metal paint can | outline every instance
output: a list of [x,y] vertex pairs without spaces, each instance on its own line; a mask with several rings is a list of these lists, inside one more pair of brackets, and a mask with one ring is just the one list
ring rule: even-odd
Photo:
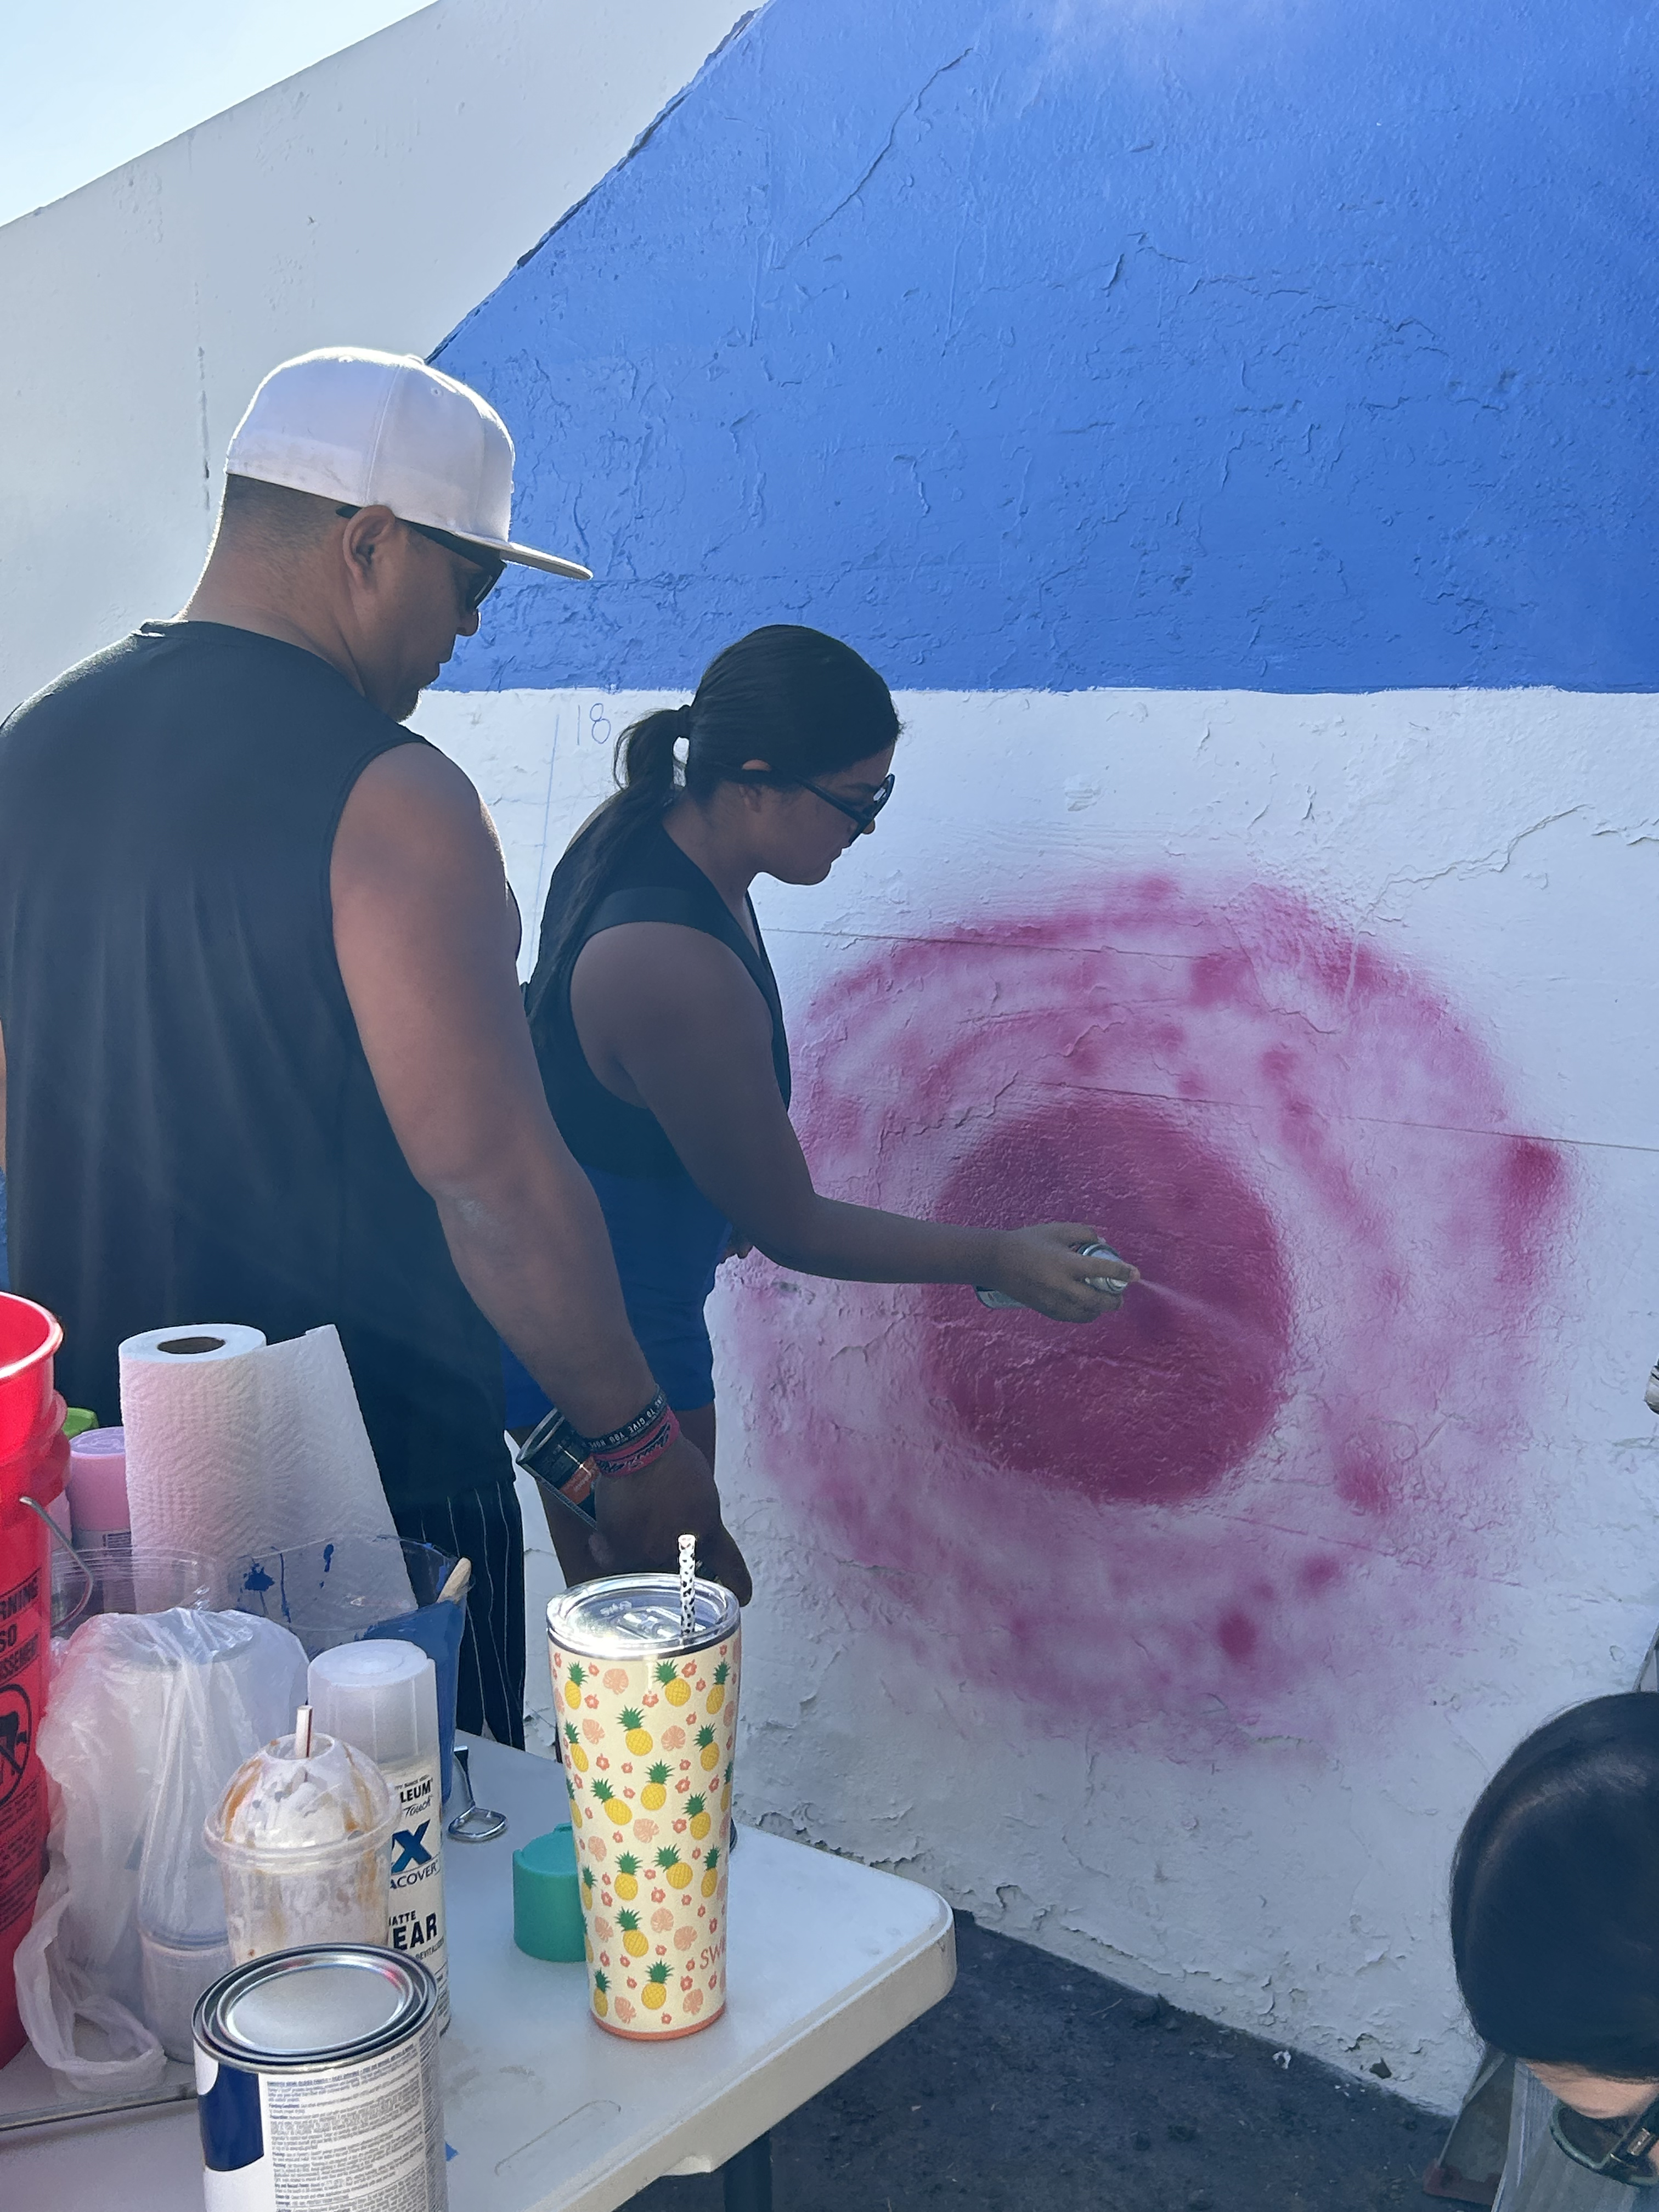
[[[975,1296],[983,1306],[994,1310],[1031,1310],[1024,1303],[1000,1291],[976,1286]],[[1115,1303],[1109,1310],[1115,1311],[1121,1304],[1124,1285],[1109,1277],[1085,1278],[1089,1287],[1103,1293],[1115,1295]],[[1081,1256],[1087,1258],[1103,1258],[1121,1263],[1123,1256],[1103,1243],[1097,1242],[1078,1248]]]
[[447,2212],[446,2158],[438,2067],[438,1988],[433,1974],[419,1960],[374,1945],[306,1946],[257,1958],[222,1978],[198,2001],[193,2021],[198,2115],[205,2166],[205,2212]]

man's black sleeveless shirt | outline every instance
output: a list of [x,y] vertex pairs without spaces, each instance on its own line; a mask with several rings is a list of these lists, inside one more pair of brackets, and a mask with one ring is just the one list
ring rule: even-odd
[[118,1420],[117,1345],[130,1334],[193,1321],[251,1322],[275,1341],[331,1322],[338,1327],[386,1488],[395,1508],[506,1478],[497,1341],[453,1269],[434,1204],[410,1173],[378,1097],[334,957],[329,867],[337,823],[356,778],[375,757],[412,739],[316,655],[243,629],[194,623],[151,625],[78,666],[23,706],[0,729],[0,1015],[7,1059],[9,1249],[13,1286],[57,1312],[66,1330],[57,1378],[68,1400]]
[[580,927],[562,954],[555,949],[585,871],[582,838],[578,837],[554,872],[544,909],[538,963],[526,996],[531,1029],[551,1112],[572,1156],[585,1165],[635,1178],[672,1179],[686,1174],[661,1125],[650,1112],[622,1101],[594,1076],[582,1051],[571,1011],[570,977],[580,950],[592,937],[613,927],[636,921],[670,922],[696,929],[725,943],[747,969],[771,1013],[773,1066],[784,1104],[791,1100],[791,1071],[782,1012],[774,974],[757,928],[752,943],[707,877],[653,818],[624,842],[613,858]]

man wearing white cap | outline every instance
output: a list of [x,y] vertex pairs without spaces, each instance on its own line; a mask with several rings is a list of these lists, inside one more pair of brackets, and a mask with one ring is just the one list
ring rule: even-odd
[[0,1023],[7,1081],[12,1281],[65,1323],[59,1380],[70,1400],[115,1417],[118,1343],[137,1331],[213,1316],[255,1323],[272,1340],[337,1323],[398,1528],[474,1559],[474,1597],[462,1679],[462,1723],[522,1741],[522,1552],[501,1422],[498,1329],[594,1449],[600,1468],[596,1565],[672,1567],[679,1531],[696,1530],[703,1569],[748,1592],[707,1465],[679,1436],[627,1324],[602,1216],[550,1117],[516,984],[517,921],[490,821],[465,775],[403,725],[509,562],[580,580],[586,568],[510,539],[513,446],[502,422],[479,396],[415,359],[338,349],[284,362],[263,382],[231,441],[220,521],[203,575],[180,617],[143,628],[58,678],[0,728]]

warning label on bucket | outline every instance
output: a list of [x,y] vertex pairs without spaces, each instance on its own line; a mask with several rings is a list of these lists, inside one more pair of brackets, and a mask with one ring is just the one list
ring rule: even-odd
[[[0,1805],[3,1805],[26,1778],[33,1742],[33,1715],[27,1691],[21,1682],[8,1681],[0,1686]],[[17,1673],[35,1657],[37,1639],[32,1638],[20,1648]]]

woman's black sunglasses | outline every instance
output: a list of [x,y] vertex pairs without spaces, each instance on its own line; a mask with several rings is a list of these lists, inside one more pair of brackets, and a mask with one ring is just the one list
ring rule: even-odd
[[895,786],[895,777],[890,772],[867,799],[860,801],[849,800],[805,779],[795,779],[796,787],[806,790],[856,823],[860,833],[872,830],[877,817],[891,797]]
[[1567,2105],[1557,2103],[1551,2119],[1551,2134],[1558,2147],[1575,2163],[1612,2181],[1638,2189],[1659,2188],[1659,2172],[1656,2172],[1650,2154],[1659,2143],[1659,2099],[1636,2117],[1604,2121],[1590,2118]]
[[[500,580],[507,564],[504,560],[489,553],[486,549],[435,527],[404,520],[404,527],[426,538],[465,562],[477,575],[466,590],[464,604],[467,613],[476,613]],[[339,506],[335,512],[344,520],[361,511],[355,506]]]

